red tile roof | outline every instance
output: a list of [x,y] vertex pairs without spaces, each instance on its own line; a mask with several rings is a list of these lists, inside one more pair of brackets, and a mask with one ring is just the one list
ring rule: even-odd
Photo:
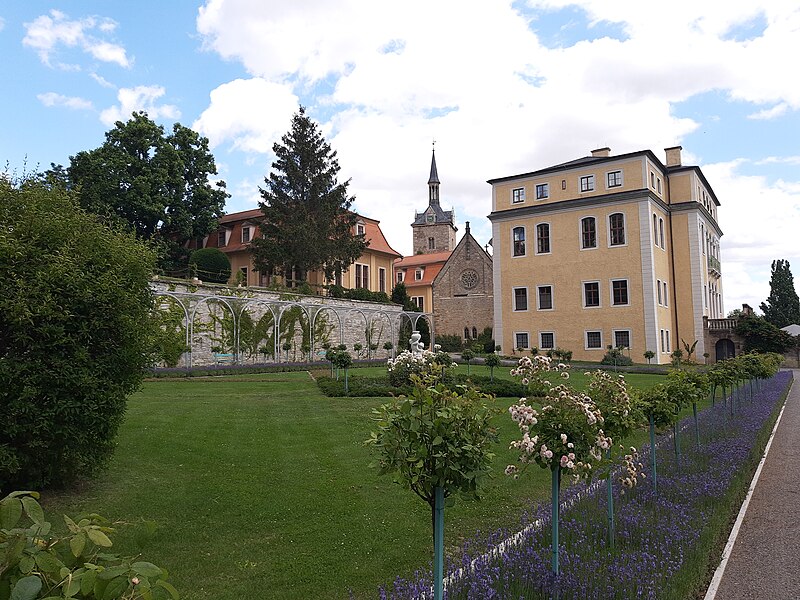
[[405,257],[401,260],[394,263],[395,269],[400,268],[408,268],[413,266],[426,265],[434,263],[444,263],[448,260],[452,253],[451,251],[444,251],[425,254],[418,254]]

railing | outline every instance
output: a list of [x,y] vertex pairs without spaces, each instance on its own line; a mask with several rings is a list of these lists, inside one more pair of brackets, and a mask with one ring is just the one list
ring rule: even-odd
[[722,318],[720,319],[708,319],[707,322],[708,326],[708,330],[732,330],[736,328],[739,319],[733,318]]
[[720,260],[716,258],[708,255],[708,268],[712,271],[716,272],[719,276],[721,273],[721,265]]

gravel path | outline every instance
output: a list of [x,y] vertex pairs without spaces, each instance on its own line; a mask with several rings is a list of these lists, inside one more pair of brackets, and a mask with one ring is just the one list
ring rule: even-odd
[[795,381],[788,396],[783,414],[745,515],[714,600],[781,600],[800,599],[800,380],[800,370],[793,369]]

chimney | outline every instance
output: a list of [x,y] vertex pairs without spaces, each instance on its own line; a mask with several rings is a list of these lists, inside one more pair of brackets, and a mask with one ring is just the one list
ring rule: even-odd
[[466,221],[465,226],[465,233],[468,234],[470,233],[470,225],[469,221]]
[[593,157],[606,157],[610,156],[610,149],[609,147],[605,147],[603,148],[595,149],[591,151],[592,158]]
[[677,167],[681,166],[681,156],[682,146],[675,146],[673,147],[665,148],[666,158],[666,167]]

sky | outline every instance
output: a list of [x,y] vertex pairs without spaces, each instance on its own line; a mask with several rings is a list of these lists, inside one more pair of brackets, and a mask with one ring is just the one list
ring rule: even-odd
[[482,245],[490,239],[491,188],[486,180],[537,170],[589,154],[592,149],[609,146],[614,154],[650,149],[664,162],[664,147],[683,146],[683,163],[700,166],[720,201],[724,298],[726,312],[747,303],[755,308],[768,297],[771,261],[786,258],[800,277],[800,131],[800,0],[763,0],[757,3],[714,0],[674,0],[667,5],[639,0],[455,0],[388,2],[380,0],[223,0],[158,2],[1,0],[0,5],[0,120],[0,168],[16,174],[68,163],[71,155],[100,146],[114,123],[141,109],[169,130],[176,121],[206,135],[230,194],[227,212],[255,208],[274,157],[271,148],[289,128],[291,117],[302,104],[338,154],[341,180],[349,180],[357,212],[379,220],[390,245],[403,254],[411,253],[413,213],[427,207],[427,182],[434,139],[443,208],[455,210],[460,237],[466,220]]

